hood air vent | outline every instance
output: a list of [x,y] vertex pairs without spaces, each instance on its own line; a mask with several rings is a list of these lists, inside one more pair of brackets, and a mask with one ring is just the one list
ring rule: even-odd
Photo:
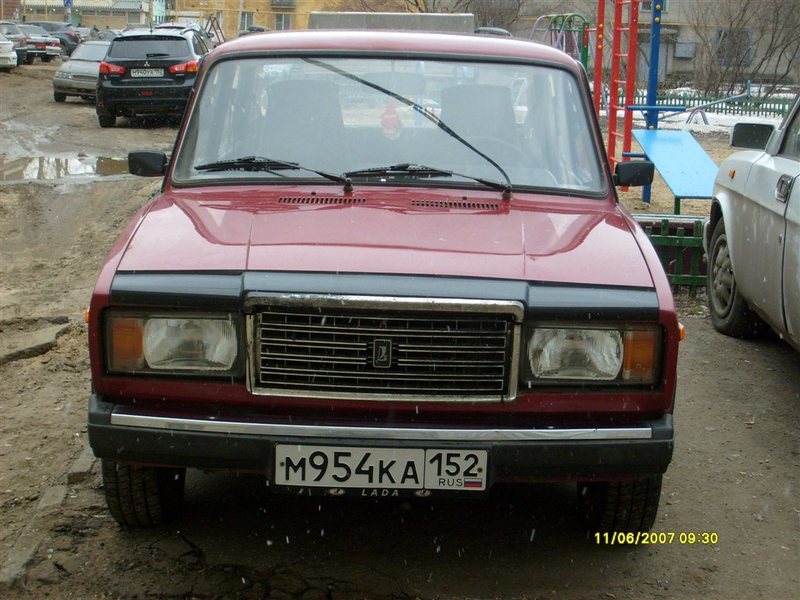
[[418,199],[411,202],[412,206],[418,207],[435,208],[442,208],[468,210],[489,211],[494,211],[499,209],[500,205],[496,203],[475,202],[465,201],[435,200],[426,200]]
[[278,199],[278,203],[284,204],[307,205],[345,205],[360,204],[366,202],[366,198],[321,197],[321,196],[310,196],[306,197],[282,197]]

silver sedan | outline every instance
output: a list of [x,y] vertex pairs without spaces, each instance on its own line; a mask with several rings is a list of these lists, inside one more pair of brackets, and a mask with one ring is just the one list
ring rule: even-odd
[[53,97],[56,102],[64,102],[68,96],[79,96],[85,99],[90,100],[95,98],[100,62],[105,58],[110,41],[88,41],[80,45],[73,53],[58,69],[53,80]]
[[712,323],[719,332],[738,337],[748,337],[760,331],[765,323],[800,351],[800,95],[777,130],[762,124],[737,124],[733,131],[732,146],[749,149],[735,153],[721,164],[716,180],[710,219],[707,223],[704,240],[709,261],[708,298]]

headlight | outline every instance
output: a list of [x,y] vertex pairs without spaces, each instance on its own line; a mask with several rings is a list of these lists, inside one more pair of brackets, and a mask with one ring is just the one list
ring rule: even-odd
[[529,337],[528,350],[529,368],[535,385],[536,381],[549,382],[613,382],[633,384],[653,383],[657,380],[660,352],[660,331],[658,327],[610,328],[592,328],[554,327],[535,327]]
[[106,351],[109,370],[115,372],[135,372],[184,373],[218,375],[230,374],[234,367],[238,353],[237,326],[231,314],[212,315],[165,314],[143,315],[113,313],[106,317]]
[[58,71],[56,73],[56,77],[59,78],[66,79],[70,79],[72,78],[72,74],[68,72]]

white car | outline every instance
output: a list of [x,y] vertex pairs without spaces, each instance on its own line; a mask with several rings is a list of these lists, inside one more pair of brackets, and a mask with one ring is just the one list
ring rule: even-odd
[[732,146],[751,149],[735,153],[722,163],[715,181],[711,213],[704,232],[704,242],[708,260],[708,301],[713,325],[719,332],[736,337],[747,337],[761,330],[764,322],[796,349],[800,349],[800,95],[778,128],[761,124],[736,124],[732,136]]
[[0,33],[0,69],[5,70],[10,70],[17,66],[17,54],[14,48],[14,42],[13,42]]

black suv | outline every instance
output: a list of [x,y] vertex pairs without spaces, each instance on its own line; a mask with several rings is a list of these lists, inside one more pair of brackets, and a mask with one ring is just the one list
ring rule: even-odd
[[100,65],[96,101],[96,109],[100,127],[114,127],[117,116],[133,117],[155,115],[175,116],[180,117],[183,113],[195,80],[201,58],[209,51],[203,40],[192,32],[176,33],[165,31],[134,30],[124,33],[112,41],[105,59]]

